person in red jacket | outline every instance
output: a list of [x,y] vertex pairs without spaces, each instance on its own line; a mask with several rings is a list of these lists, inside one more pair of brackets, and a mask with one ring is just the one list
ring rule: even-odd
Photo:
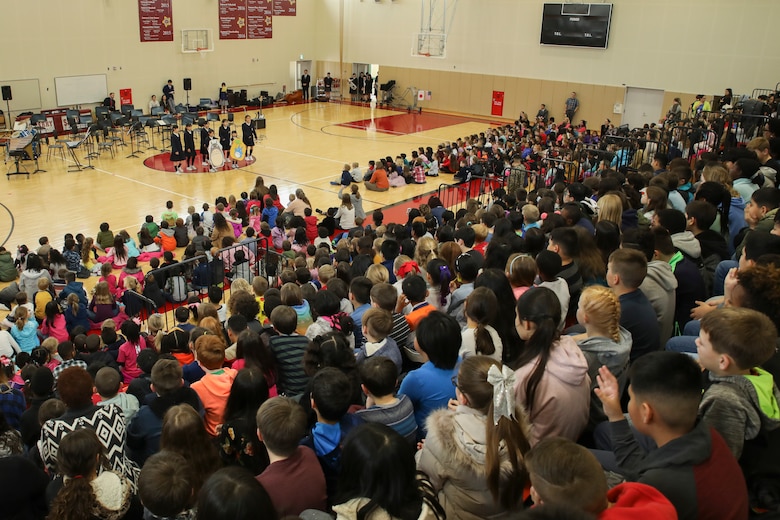
[[312,209],[308,207],[304,209],[305,233],[308,240],[311,244],[318,236],[318,218],[312,215]]

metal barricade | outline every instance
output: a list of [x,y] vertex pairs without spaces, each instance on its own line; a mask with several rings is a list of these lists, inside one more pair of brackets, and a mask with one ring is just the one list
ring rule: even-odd
[[505,187],[505,179],[501,176],[472,176],[470,180],[466,182],[458,184],[440,184],[437,194],[444,207],[456,213],[460,209],[466,207],[466,204],[469,199],[474,199],[480,202],[483,206],[488,204],[492,198],[493,191],[497,189]]
[[164,317],[166,329],[169,328],[170,312],[187,303],[187,297],[182,301],[173,301],[166,294],[166,285],[169,279],[175,276],[183,275],[186,282],[186,292],[188,297],[196,296],[202,298],[212,286],[223,289],[223,304],[230,299],[230,272],[235,266],[236,252],[241,250],[250,266],[250,275],[261,275],[270,278],[278,275],[280,256],[270,248],[270,240],[264,236],[219,249],[214,256],[207,254],[201,254],[146,272],[147,285],[151,275],[161,291],[155,295],[159,301],[154,301],[147,292],[127,294],[130,301],[125,303],[127,314],[145,321],[152,313],[161,313]]
[[724,116],[724,127],[722,141],[725,147],[733,147],[747,144],[752,139],[756,137],[761,137],[763,129],[769,119],[769,116],[732,113]]

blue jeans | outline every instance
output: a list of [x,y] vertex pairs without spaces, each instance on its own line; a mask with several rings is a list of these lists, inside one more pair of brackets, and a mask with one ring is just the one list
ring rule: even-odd
[[739,267],[739,262],[734,260],[724,260],[719,263],[715,271],[713,281],[713,292],[712,296],[722,296],[724,293],[724,286],[725,278],[730,270],[732,268]]
[[700,320],[691,320],[684,327],[683,335],[670,338],[666,344],[665,350],[669,351],[692,354],[698,353],[697,352],[695,341],[699,334],[700,330]]

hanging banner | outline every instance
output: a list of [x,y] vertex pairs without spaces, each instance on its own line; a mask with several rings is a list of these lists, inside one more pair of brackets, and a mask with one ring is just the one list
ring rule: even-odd
[[296,0],[273,0],[273,16],[296,16],[297,12]]
[[219,0],[219,39],[224,40],[246,39],[247,11],[247,4],[246,0]]
[[140,41],[145,42],[173,41],[172,0],[138,0]]
[[219,38],[223,40],[248,39],[272,39],[273,0],[219,0]]
[[493,91],[492,96],[492,107],[491,114],[495,116],[503,116],[504,92],[502,91]]
[[273,7],[272,0],[246,0],[247,6],[247,39],[268,39],[272,38],[273,32]]

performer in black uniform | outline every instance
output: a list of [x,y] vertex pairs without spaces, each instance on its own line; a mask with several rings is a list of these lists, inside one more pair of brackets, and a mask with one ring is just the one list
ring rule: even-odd
[[220,144],[227,157],[229,157],[231,141],[231,131],[229,126],[229,122],[227,119],[223,119],[220,127],[219,128],[219,136]]
[[255,129],[252,123],[251,116],[247,115],[245,121],[242,125],[242,139],[247,148],[246,155],[246,159],[248,162],[256,160],[255,159],[252,154],[256,138],[257,138]]
[[187,164],[187,171],[194,171],[197,169],[194,165],[196,154],[194,138],[194,134],[192,130],[192,124],[188,122],[185,126],[184,136],[184,153]]
[[171,151],[170,155],[170,159],[174,164],[176,175],[182,174],[181,163],[184,158],[182,143],[178,125],[173,125],[170,138]]
[[357,99],[358,86],[357,84],[358,80],[356,75],[354,72],[349,79],[349,92],[351,97],[351,101],[355,102]]
[[210,139],[209,134],[209,130],[206,126],[206,122],[202,120],[199,124],[200,148],[200,152],[202,159],[202,166],[210,166],[209,159],[208,148]]
[[333,80],[333,79],[330,72],[329,71],[324,79],[324,87],[326,99],[329,100],[331,95]]
[[310,100],[310,85],[311,79],[308,70],[304,70],[301,79],[301,84],[303,92],[303,100]]

